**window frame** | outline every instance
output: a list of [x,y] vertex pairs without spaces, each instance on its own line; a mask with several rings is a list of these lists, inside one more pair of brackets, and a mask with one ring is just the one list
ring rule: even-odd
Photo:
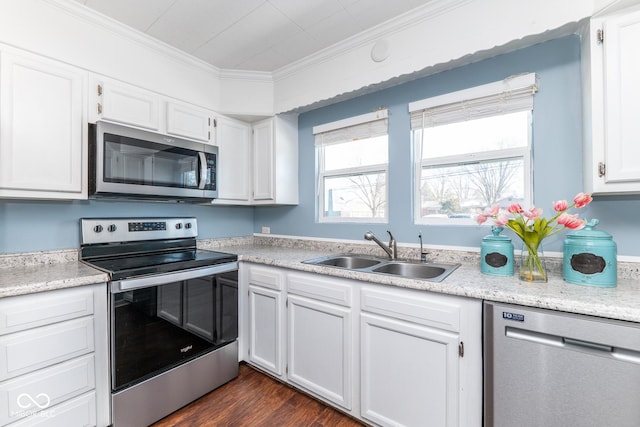
[[[423,125],[418,129],[412,126],[411,131],[413,160],[413,209],[414,225],[476,225],[475,218],[458,218],[422,217],[422,168],[435,166],[444,167],[491,161],[498,161],[512,159],[522,159],[523,167],[524,203],[529,206],[532,202],[533,188],[532,150],[533,142],[533,94],[538,90],[535,73],[529,73],[523,75],[513,76],[504,80],[414,102],[409,104],[409,111],[411,115],[423,111],[433,108],[449,109],[445,114],[445,122],[429,126]],[[462,112],[458,115],[453,107],[459,106],[462,111],[468,104],[483,98],[509,96],[512,90],[521,90],[520,96],[526,95],[526,90],[530,91],[529,100],[522,105],[516,101],[514,108],[503,110],[498,109],[491,113],[481,113],[477,117],[471,116],[465,119],[485,118],[524,111],[528,111],[527,134],[527,142],[526,146],[487,151],[444,156],[426,159],[422,159],[422,154],[424,133],[420,133],[421,138],[415,138],[416,133],[420,130],[442,124],[456,123],[464,121]],[[530,102],[530,107],[523,106]]]
[[[325,158],[324,153],[324,147],[334,144],[338,144],[341,142],[318,143],[317,135],[323,133],[346,128],[378,120],[388,120],[388,110],[382,109],[373,112],[313,127],[313,133],[316,137],[315,150],[317,170],[316,195],[317,206],[316,211],[317,223],[388,223],[389,209],[388,203],[389,189],[389,153],[388,126],[387,122],[387,163],[338,169],[326,171],[324,165]],[[384,195],[385,199],[384,216],[374,218],[346,217],[334,217],[326,216],[324,211],[325,201],[325,178],[346,178],[350,176],[360,176],[384,172],[385,178],[385,190]]]

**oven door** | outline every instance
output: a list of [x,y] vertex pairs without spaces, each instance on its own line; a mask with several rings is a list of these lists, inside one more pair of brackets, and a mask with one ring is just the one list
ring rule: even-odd
[[132,195],[136,196],[175,199],[211,199],[217,197],[216,169],[217,165],[217,147],[195,142],[184,140],[104,122],[98,122],[90,132],[92,138],[90,142],[92,155],[90,176],[91,180],[91,191],[94,196]]
[[237,270],[227,272],[167,282],[166,274],[161,285],[139,286],[123,286],[116,282],[112,283],[110,300],[112,387],[113,392],[125,389],[237,340],[238,334],[238,297]]

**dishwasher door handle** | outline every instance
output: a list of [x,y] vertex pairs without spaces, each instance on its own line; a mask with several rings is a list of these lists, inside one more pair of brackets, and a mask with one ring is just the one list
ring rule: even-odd
[[585,352],[596,356],[612,358],[637,364],[640,364],[640,352],[628,349],[615,347],[609,345],[550,334],[506,326],[505,331],[506,337],[560,348]]
[[603,352],[608,353],[613,353],[613,347],[598,343],[581,340],[565,337],[561,338],[567,346],[572,346],[584,348],[590,350]]

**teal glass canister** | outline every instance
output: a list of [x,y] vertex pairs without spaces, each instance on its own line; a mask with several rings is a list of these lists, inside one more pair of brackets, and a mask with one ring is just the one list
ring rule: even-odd
[[505,229],[501,226],[491,226],[492,234],[484,237],[481,244],[481,273],[489,275],[504,276],[510,276],[514,274],[514,247],[509,237],[499,234]]
[[599,219],[593,219],[587,223],[583,229],[568,232],[563,244],[563,279],[569,283],[605,287],[615,287],[617,283],[617,247],[610,234],[594,228],[599,224]]

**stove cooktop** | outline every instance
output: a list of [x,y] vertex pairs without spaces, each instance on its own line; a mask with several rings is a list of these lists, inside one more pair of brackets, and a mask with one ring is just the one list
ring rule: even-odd
[[174,252],[170,253],[160,253],[142,254],[131,256],[107,257],[99,259],[85,260],[86,263],[110,274],[112,280],[118,280],[145,275],[166,273],[210,266],[225,263],[237,261],[237,255],[220,252],[209,251],[196,249],[196,250]]

